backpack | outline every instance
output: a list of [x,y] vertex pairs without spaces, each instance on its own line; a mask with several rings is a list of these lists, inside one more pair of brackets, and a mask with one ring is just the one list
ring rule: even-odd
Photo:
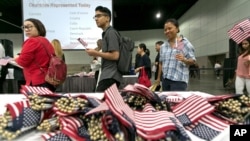
[[126,75],[130,74],[130,70],[132,66],[132,56],[134,48],[134,42],[131,38],[127,37],[125,37],[121,36],[119,32],[118,31],[114,29],[118,35],[119,39],[119,58],[117,62],[117,66],[118,70],[122,75]]
[[[60,58],[56,56],[53,54],[49,54],[48,50],[47,49],[43,43],[43,46],[46,50],[47,54],[50,56],[50,60],[48,70],[49,71],[45,72],[45,81],[50,84],[54,86],[57,86],[61,84],[66,80],[67,74],[67,66],[64,61]],[[42,69],[41,66],[40,69]]]
[[51,55],[49,66],[48,70],[45,77],[45,81],[55,86],[62,84],[65,80],[67,75],[67,66],[63,60],[58,57],[54,55]]

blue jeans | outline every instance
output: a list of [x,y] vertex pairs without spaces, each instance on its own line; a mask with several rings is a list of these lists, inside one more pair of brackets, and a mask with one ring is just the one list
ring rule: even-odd
[[163,80],[162,78],[162,90],[165,91],[186,91],[187,87],[187,83],[182,81],[173,81],[169,79],[164,78]]

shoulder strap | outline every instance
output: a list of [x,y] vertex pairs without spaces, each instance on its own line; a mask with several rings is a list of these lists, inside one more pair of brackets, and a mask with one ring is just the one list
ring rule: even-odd
[[[45,49],[48,56],[51,57],[52,57],[52,54],[50,55],[48,50],[45,46],[43,42],[42,43],[39,37],[38,39],[39,41]],[[40,68],[41,71],[45,73],[44,69],[42,68],[40,64],[36,61],[35,60],[36,65]]]
[[41,42],[40,38],[38,38],[39,41],[45,49],[48,56],[51,57],[52,55],[53,54],[50,55],[48,50],[44,44],[45,43]]

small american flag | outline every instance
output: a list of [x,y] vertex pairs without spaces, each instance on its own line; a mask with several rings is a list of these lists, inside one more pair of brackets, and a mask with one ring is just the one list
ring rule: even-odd
[[13,58],[7,57],[3,58],[1,58],[0,61],[0,65],[2,66],[6,66],[9,62],[13,60]]
[[22,115],[23,109],[24,108],[31,106],[29,105],[29,101],[27,100],[23,100],[21,101],[20,101],[12,103],[6,104],[6,107],[7,109],[10,113],[12,118],[15,118],[18,117],[21,113]]
[[86,42],[81,38],[76,39],[85,47],[89,46],[88,45],[87,42]]
[[184,97],[177,93],[173,93],[175,92],[171,93],[160,93],[159,96],[162,97],[166,97],[164,98],[167,102],[174,103],[179,103],[183,101],[184,99]]
[[195,135],[203,139],[210,141],[219,134],[227,128],[229,127],[229,124],[222,120],[216,117],[211,114],[208,114],[204,116],[199,120],[191,125],[184,127],[188,130]]
[[[111,110],[120,121],[121,119],[121,123],[125,123],[127,124],[131,127],[135,126],[136,127],[136,131],[139,135],[140,136],[146,139],[153,140],[155,140],[160,139],[165,137],[165,132],[169,130],[176,130],[175,124],[171,121],[169,117],[174,117],[176,116],[172,113],[166,111],[148,112],[141,112],[133,111],[123,100],[116,86],[117,85],[113,85],[105,91],[105,99],[107,103]],[[128,121],[127,118],[131,120]],[[123,116],[126,115],[126,117]]]
[[10,131],[22,130],[22,132],[24,132],[32,129],[36,127],[40,122],[43,117],[44,113],[40,111],[36,111],[30,108],[30,106],[28,100],[24,100],[20,101],[9,104],[6,105],[7,109],[10,113],[12,118],[12,125],[9,127],[8,127]]
[[61,96],[60,94],[56,94],[49,90],[48,88],[44,87],[30,86],[24,85],[21,87],[21,91],[20,89],[21,93],[22,93],[27,96],[31,94],[35,94],[33,93],[40,95],[56,96]]
[[194,94],[190,96],[182,102],[177,105],[173,108],[173,112],[183,125],[185,126],[197,121],[198,120],[205,115],[210,113],[214,111],[214,106],[213,106],[207,102],[207,100],[200,96]]
[[85,114],[85,116],[90,115],[94,113],[100,112],[103,111],[109,110],[109,108],[106,103],[107,102],[102,102],[99,106],[92,109],[88,112]]
[[[82,120],[79,118],[70,116],[68,117],[60,117],[59,122],[60,122],[62,126],[62,131],[61,129],[62,133],[63,133],[71,138],[76,139],[74,140],[79,140],[83,141],[87,140],[83,137],[82,138],[83,133],[82,132],[83,130],[79,130],[80,127],[82,127],[84,125]],[[80,135],[79,132],[79,131],[80,131]]]
[[228,34],[230,38],[234,40],[237,44],[241,43],[244,39],[248,38],[250,34],[250,19],[246,19],[242,21],[233,26],[233,28],[228,31]]
[[142,111],[145,112],[155,112],[156,110],[150,103],[146,103]]
[[143,85],[136,83],[133,85],[127,85],[124,89],[123,91],[126,92],[133,92],[134,94],[138,94],[145,97],[150,100],[154,100],[153,101],[156,99],[156,95],[148,88]]
[[46,141],[72,141],[68,136],[62,133],[60,132],[62,131],[58,131],[54,133],[52,132],[45,134],[44,133],[41,137]]

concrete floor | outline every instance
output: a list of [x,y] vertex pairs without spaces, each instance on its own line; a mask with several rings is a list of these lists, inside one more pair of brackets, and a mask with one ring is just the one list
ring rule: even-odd
[[214,74],[201,74],[200,79],[196,78],[190,78],[189,81],[188,87],[188,91],[199,91],[215,95],[226,94],[230,94],[234,93],[234,91],[233,89],[229,90],[225,88],[224,89],[223,82],[223,77],[221,76],[218,80]]

